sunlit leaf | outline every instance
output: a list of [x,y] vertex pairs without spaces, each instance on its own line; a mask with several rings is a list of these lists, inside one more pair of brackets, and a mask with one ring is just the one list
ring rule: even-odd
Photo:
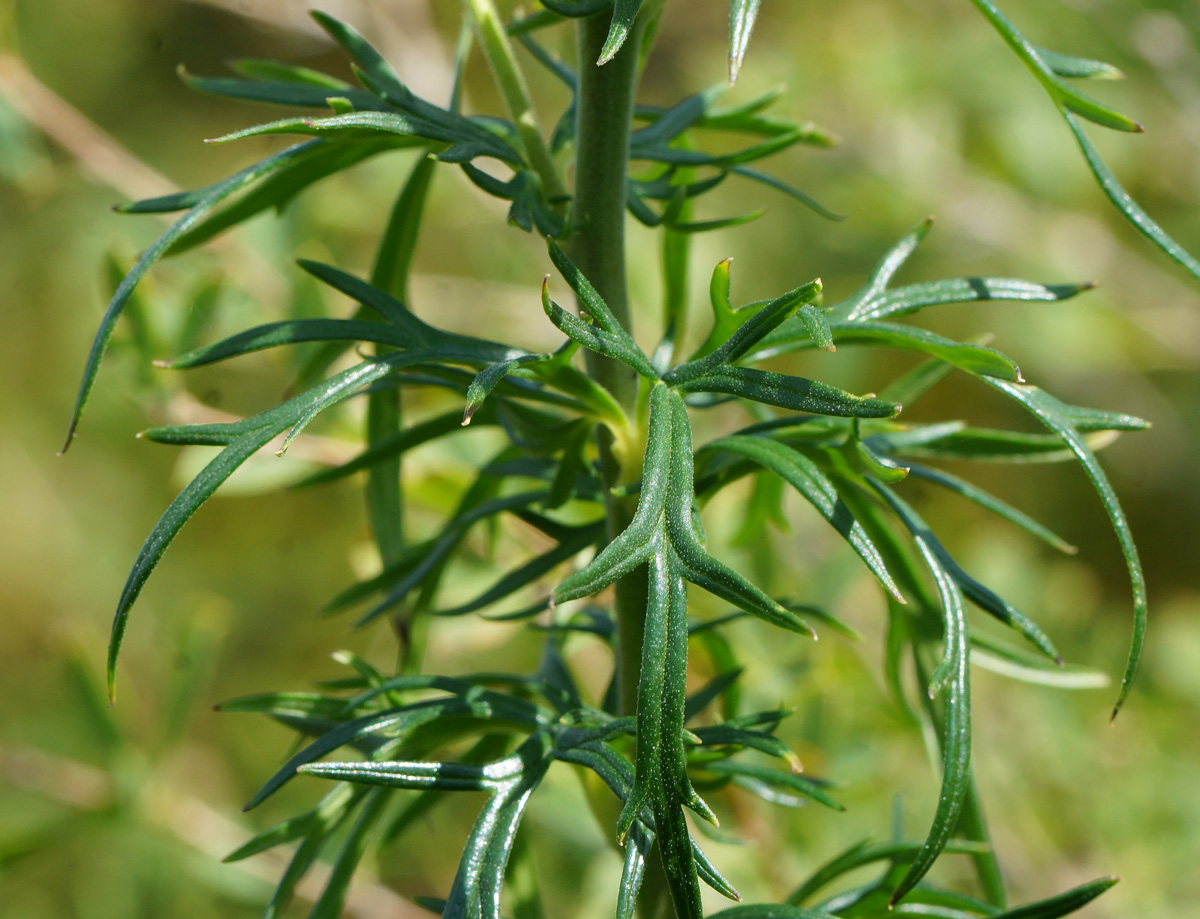
[[612,18],[608,34],[604,43],[597,65],[603,65],[612,60],[623,45],[631,29],[642,4],[642,0],[614,0]]
[[1136,427],[1140,419],[1067,405],[1036,387],[1016,384],[985,377],[986,382],[1023,405],[1044,424],[1058,435],[1079,461],[1105,507],[1121,548],[1132,587],[1134,610],[1134,622],[1132,642],[1117,701],[1112,712],[1114,718],[1127,698],[1138,670],[1145,637],[1147,610],[1146,586],[1139,556],[1127,518],[1106,475],[1080,432],[1124,423]]
[[[149,269],[188,229],[197,224],[212,207],[244,187],[312,150],[314,141],[290,147],[253,165],[185,200],[189,210],[145,251],[118,288],[108,306],[90,350],[62,450],[66,450],[72,441],[98,372],[100,363],[117,321],[134,289]],[[178,204],[169,209],[179,209]]]
[[730,0],[730,31],[728,61],[729,65],[729,83],[735,83],[739,74],[759,9],[760,0]]

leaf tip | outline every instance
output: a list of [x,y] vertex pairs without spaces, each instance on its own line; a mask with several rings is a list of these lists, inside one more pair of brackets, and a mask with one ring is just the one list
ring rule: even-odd
[[77,412],[70,422],[63,442],[56,455],[61,456],[65,455],[75,438],[78,424],[78,414]]

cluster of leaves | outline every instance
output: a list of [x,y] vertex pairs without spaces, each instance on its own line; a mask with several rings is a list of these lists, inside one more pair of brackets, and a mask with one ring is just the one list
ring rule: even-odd
[[[971,769],[970,663],[1036,682],[1078,687],[1095,677],[1063,664],[1050,638],[1024,613],[962,569],[903,496],[902,480],[911,475],[967,498],[1062,551],[1071,547],[1018,509],[925,461],[944,459],[1008,462],[1077,460],[1096,488],[1121,544],[1134,590],[1135,638],[1117,704],[1123,703],[1137,669],[1145,623],[1145,587],[1128,523],[1093,451],[1106,434],[1145,426],[1137,418],[1064,404],[1026,381],[1004,353],[895,321],[931,306],[997,300],[1058,302],[1088,288],[995,278],[960,278],[891,287],[889,282],[929,229],[926,221],[896,245],[854,295],[826,307],[816,280],[768,301],[733,307],[727,260],[712,274],[712,331],[686,361],[674,360],[687,318],[687,236],[747,219],[692,220],[692,201],[733,175],[765,183],[832,217],[806,195],[746,165],[797,144],[827,144],[827,133],[763,113],[772,96],[724,109],[714,88],[667,108],[638,107],[629,156],[647,170],[627,182],[631,216],[666,230],[664,336],[648,355],[555,241],[572,232],[571,200],[517,121],[461,113],[458,90],[446,108],[416,97],[362,36],[328,16],[315,18],[352,58],[361,87],[287,64],[240,61],[236,78],[185,77],[197,89],[237,98],[333,111],[333,116],[288,118],[237,132],[222,140],[272,133],[312,136],[208,188],[129,205],[126,213],[185,212],[120,283],[88,359],[68,442],[91,389],[106,344],[136,285],[157,258],[186,250],[268,209],[282,207],[306,186],[380,152],[415,148],[425,152],[401,191],[369,282],[328,265],[302,261],[303,270],[359,304],[352,318],[295,319],[259,326],[164,362],[181,370],[301,341],[323,343],[296,397],[239,422],[152,428],[151,441],[223,448],[167,509],[139,553],[118,605],[109,652],[109,692],[130,609],[170,542],[196,510],[250,456],[281,436],[280,454],[318,414],[360,393],[380,407],[402,390],[434,386],[460,394],[464,410],[374,429],[364,453],[308,483],[394,468],[403,453],[473,423],[501,428],[509,444],[486,463],[434,538],[385,552],[383,572],[334,598],[336,609],[371,602],[362,617],[469,614],[521,620],[554,609],[542,669],[532,677],[385,677],[352,657],[358,676],[326,692],[275,694],[230,703],[226,708],[266,713],[312,740],[255,797],[256,804],[299,772],[338,781],[318,807],[257,837],[233,857],[301,840],[267,915],[274,915],[334,833],[353,822],[314,916],[336,915],[370,836],[391,841],[449,790],[487,791],[491,796],[470,836],[453,888],[437,909],[447,917],[496,917],[525,802],[555,760],[592,770],[622,805],[615,830],[626,851],[617,915],[629,916],[656,840],[680,919],[701,917],[700,881],[736,897],[693,840],[684,811],[714,819],[699,791],[734,784],[784,804],[806,797],[834,805],[820,782],[734,757],[749,749],[797,763],[772,733],[782,713],[736,714],[736,656],[717,622],[688,619],[687,581],[747,614],[798,634],[816,634],[806,620],[845,629],[820,611],[788,606],[709,553],[698,508],[721,489],[750,474],[770,484],[754,492],[770,513],[789,484],[831,525],[879,581],[889,599],[886,671],[899,704],[933,729],[941,744],[943,789],[925,841],[858,847],[835,860],[797,890],[790,906],[735,907],[722,918],[882,915],[903,897],[908,911],[941,916],[1064,916],[1111,884],[1107,879],[1045,902],[1005,912],[1003,887],[976,794]],[[576,297],[580,316],[558,305],[543,285],[543,312],[566,337],[560,348],[543,354],[434,327],[412,313],[403,293],[432,172],[437,162],[455,164],[481,190],[510,202],[509,222],[547,236],[550,260]],[[566,615],[559,609],[643,568],[650,573],[636,717],[618,717],[614,691],[589,704],[559,654],[563,632],[585,630],[611,641],[613,625],[602,609]],[[1047,87],[1109,196],[1148,237],[1200,277],[1197,266],[1123,193],[1082,132],[1076,116],[1124,131],[1135,124],[1073,90],[1063,78],[1109,75],[1107,66],[1053,54],[1030,45],[988,0],[973,0]],[[465,602],[444,600],[443,575],[472,527],[508,515],[526,522],[553,543]],[[810,378],[756,366],[790,351],[883,346],[921,355],[925,361],[875,396],[859,396]],[[1021,405],[1047,429],[1040,434],[976,428],[959,421],[904,425],[897,414],[956,369]],[[533,38],[538,28],[608,8],[608,0],[544,0],[542,9],[507,28],[574,95],[550,135],[549,156],[563,152],[575,135],[577,76]],[[598,429],[629,453],[645,448],[634,516],[623,533],[606,540],[605,486],[593,454]],[[580,349],[620,361],[639,376],[641,397],[633,414],[576,364]],[[974,860],[983,900],[932,888],[922,879],[943,851],[962,851]],[[694,446],[693,415],[733,402],[755,420],[734,434]],[[802,906],[822,885],[865,863],[889,863],[880,881],[812,908]],[[724,675],[694,697],[685,694],[689,636],[700,633]],[[731,4],[731,76],[738,71],[759,5],[756,0]],[[975,633],[968,621],[967,602],[1019,633],[1029,650]],[[617,0],[602,63],[617,53],[643,3]],[[694,129],[722,130],[757,138],[733,154],[698,151]],[[375,345],[375,353],[311,386],[356,341]],[[547,595],[541,582],[594,547],[598,551]],[[724,720],[685,727],[720,695]],[[365,756],[363,762],[317,763],[343,745]],[[399,495],[381,493],[377,521],[399,511]],[[483,159],[509,170],[505,180],[475,164]],[[906,669],[916,674],[916,705],[905,688]],[[470,45],[467,31],[458,51],[460,71]]]
[[[264,915],[278,916],[324,849],[337,848],[330,875],[309,916],[339,917],[357,866],[370,847],[384,849],[442,804],[450,792],[482,792],[488,795],[465,844],[460,866],[446,898],[419,896],[415,901],[439,915],[500,919],[502,883],[529,869],[529,851],[520,825],[529,799],[554,763],[569,764],[590,775],[623,805],[624,867],[617,895],[616,916],[631,918],[656,839],[670,858],[683,858],[691,867],[691,886],[700,880],[730,900],[741,898],[688,833],[680,813],[661,812],[638,787],[642,768],[627,757],[631,739],[642,731],[640,720],[587,704],[561,653],[570,633],[583,633],[611,643],[615,626],[602,609],[589,607],[550,629],[539,668],[533,675],[385,676],[356,655],[343,651],[334,656],[356,672],[312,692],[269,693],[236,699],[221,706],[224,711],[266,715],[298,733],[302,746],[246,805],[253,809],[301,773],[336,782],[315,807],[263,831],[228,856],[227,861],[238,861],[279,845],[299,843]],[[702,806],[693,784],[713,795],[735,787],[775,804],[796,807],[810,800],[840,810],[823,781],[801,775],[798,757],[773,734],[786,711],[769,711],[737,716],[736,669],[721,674],[693,694],[679,698],[684,748],[674,760],[672,782],[683,784]],[[736,906],[715,914],[714,919],[823,919],[890,916],[888,898],[898,879],[921,856],[922,846],[898,839],[882,845],[864,841],[826,863],[795,889],[784,904]],[[939,916],[1055,919],[1081,907],[1116,882],[1106,877],[1050,899],[1009,910],[926,883],[915,887],[906,911]],[[887,867],[873,882],[808,906],[820,890],[844,875],[879,862]],[[679,632],[683,643],[694,637],[721,659],[729,644],[718,633],[723,622],[684,621]],[[511,885],[509,903],[513,915],[543,915],[537,885]],[[946,851],[983,858],[990,851],[984,843],[952,839]],[[320,761],[339,748],[352,748],[362,759],[339,762]],[[747,751],[783,761],[787,769],[745,761]],[[456,750],[455,759],[430,760],[438,750]],[[718,701],[725,718],[717,719],[711,710]]]

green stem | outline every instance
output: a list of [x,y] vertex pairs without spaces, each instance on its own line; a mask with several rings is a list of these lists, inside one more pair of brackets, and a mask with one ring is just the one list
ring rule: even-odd
[[[407,306],[408,302],[407,287],[424,207],[436,162],[428,155],[417,162],[397,197],[380,243],[371,277],[373,285],[391,294]],[[385,568],[399,559],[404,547],[403,516],[403,493],[401,483],[401,459],[397,457],[373,466],[369,472],[366,492],[369,517],[382,563]],[[368,447],[394,435],[402,426],[400,388],[389,388],[369,395],[366,426]],[[412,623],[396,621],[394,625],[400,640],[401,669],[408,669],[419,657],[419,651],[414,653]],[[378,345],[375,350],[377,354],[391,349]]]
[[466,0],[483,51],[530,162],[550,200],[566,200],[566,192],[552,158],[523,76],[517,64],[509,38],[492,0]]
[[[632,328],[627,288],[624,237],[629,144],[635,91],[639,74],[639,54],[647,18],[640,16],[620,52],[603,66],[595,66],[608,33],[610,14],[602,13],[579,20],[577,29],[579,69],[573,226],[568,245],[571,258],[604,299],[615,317],[627,330]],[[590,376],[612,394],[640,434],[617,444],[608,429],[600,429],[600,463],[608,486],[631,483],[639,479],[646,424],[639,410],[638,376],[622,363],[588,352],[587,366]],[[617,622],[616,672],[619,714],[635,715],[648,592],[645,568],[616,582],[614,610]],[[641,919],[672,919],[675,914],[661,857],[650,857],[636,908]],[[627,527],[636,507],[636,499],[610,495],[606,499],[608,538],[612,539]]]
[[[628,154],[641,29],[637,24],[620,52],[604,66],[594,65],[607,36],[609,17],[602,13],[578,21],[579,76],[573,229],[568,252],[625,328],[631,327],[626,280],[624,231]],[[645,574],[641,572],[616,583],[616,616],[618,623],[617,676],[621,714],[634,714],[646,603]],[[612,394],[631,421],[637,418],[638,383],[636,374],[622,363],[588,352],[587,360],[589,375]],[[641,458],[630,445],[615,445],[607,430],[601,433],[601,462],[606,481],[610,486],[638,480]],[[636,499],[609,497],[608,522],[610,539],[625,528],[636,506]]]

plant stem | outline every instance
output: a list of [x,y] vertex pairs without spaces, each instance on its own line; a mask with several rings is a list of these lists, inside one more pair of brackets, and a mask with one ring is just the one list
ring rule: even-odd
[[[628,330],[632,330],[626,279],[624,226],[629,147],[634,100],[639,71],[639,55],[646,18],[640,15],[618,55],[602,66],[595,66],[608,33],[610,14],[602,13],[578,21],[578,80],[575,179],[573,206],[574,224],[568,246],[571,258],[604,299],[616,319]],[[590,376],[612,394],[639,432],[631,443],[615,444],[610,431],[601,427],[599,448],[604,481],[609,487],[638,480],[642,457],[635,447],[645,441],[645,420],[639,416],[639,378],[628,366],[589,351],[586,362]],[[614,610],[617,623],[616,675],[620,715],[635,715],[648,594],[646,569],[642,568],[616,582]],[[661,857],[651,856],[636,907],[640,919],[673,919],[675,914]],[[636,508],[636,499],[608,494],[606,500],[608,537],[612,539],[627,527]]]
[[[373,285],[386,291],[408,306],[408,282],[424,207],[433,175],[435,161],[427,156],[418,160],[397,197],[377,253],[371,279]],[[399,559],[404,547],[403,512],[404,503],[401,481],[401,459],[396,457],[372,467],[368,475],[367,492],[368,511],[381,562],[385,568]],[[369,447],[393,436],[402,428],[400,389],[396,387],[371,393],[368,398],[367,440]],[[401,670],[407,670],[419,657],[419,649],[415,654],[410,614],[402,613],[403,619],[392,620],[400,642]],[[375,354],[381,354],[392,349],[376,345]]]
[[[637,24],[619,53],[604,66],[595,66],[607,34],[610,17],[602,13],[581,19],[578,25],[579,74],[573,232],[569,242],[570,256],[625,328],[631,328],[626,279],[624,231],[628,152],[641,30]],[[645,572],[640,571],[616,584],[616,616],[618,624],[617,679],[621,714],[634,714],[646,602]],[[593,379],[611,393],[632,421],[637,417],[638,377],[622,363],[588,352],[587,367]],[[600,449],[604,477],[609,486],[637,479],[641,456],[630,456],[628,449],[615,452],[611,436],[602,430]],[[609,537],[614,537],[628,525],[637,501],[609,496],[607,500]]]
[[483,51],[530,162],[550,200],[566,198],[566,192],[545,141],[541,126],[528,92],[524,78],[517,64],[509,38],[492,0],[466,0]]

